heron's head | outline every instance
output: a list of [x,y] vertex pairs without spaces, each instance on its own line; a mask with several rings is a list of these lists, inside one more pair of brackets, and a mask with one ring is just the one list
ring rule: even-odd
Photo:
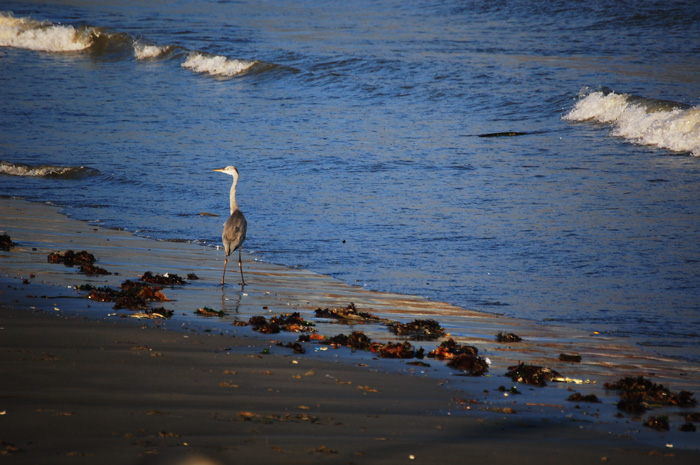
[[231,175],[237,178],[239,174],[237,168],[234,166],[229,166],[220,169],[216,169],[213,171],[225,173]]

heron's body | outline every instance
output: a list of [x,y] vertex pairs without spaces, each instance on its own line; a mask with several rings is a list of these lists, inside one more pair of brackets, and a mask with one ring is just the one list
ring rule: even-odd
[[239,252],[239,268],[243,287],[245,284],[242,267],[241,247],[245,239],[247,230],[247,222],[242,212],[240,211],[236,202],[236,188],[238,180],[238,170],[233,166],[229,166],[225,168],[213,170],[218,172],[222,172],[233,176],[233,181],[230,193],[230,216],[224,224],[222,238],[225,254],[225,261],[221,284],[224,285],[224,281],[228,258],[237,248]]

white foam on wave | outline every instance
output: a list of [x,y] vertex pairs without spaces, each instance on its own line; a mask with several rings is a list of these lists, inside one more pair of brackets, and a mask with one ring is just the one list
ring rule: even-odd
[[170,47],[166,46],[162,46],[146,44],[138,42],[134,42],[134,55],[137,60],[145,60],[149,59],[156,58],[164,54],[168,51]]
[[642,103],[643,99],[633,98],[629,95],[596,91],[590,93],[578,101],[572,110],[564,116],[565,120],[578,122],[591,121],[613,125],[612,135],[624,138],[641,145],[651,145],[679,152],[685,152],[700,157],[700,107],[654,109],[654,105],[646,105]]
[[78,30],[71,26],[54,25],[48,22],[39,21],[28,18],[16,18],[12,14],[0,12],[0,46],[19,48],[39,51],[58,52],[66,52],[83,50],[91,46],[93,41],[92,36],[95,32],[90,29]]
[[207,73],[214,76],[223,76],[230,77],[241,74],[245,72],[254,65],[255,62],[235,59],[229,59],[223,56],[211,56],[198,53],[191,53],[186,60],[181,66],[184,68],[190,69],[198,73]]
[[37,166],[22,164],[16,164],[4,161],[0,161],[0,174],[24,177],[65,177],[78,176],[91,170],[85,166],[75,167],[56,166],[46,165]]

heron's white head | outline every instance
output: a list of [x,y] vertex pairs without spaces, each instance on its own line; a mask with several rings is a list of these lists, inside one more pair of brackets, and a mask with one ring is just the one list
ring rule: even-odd
[[237,168],[234,166],[229,166],[220,169],[216,169],[213,171],[220,172],[231,175],[237,178],[239,174]]

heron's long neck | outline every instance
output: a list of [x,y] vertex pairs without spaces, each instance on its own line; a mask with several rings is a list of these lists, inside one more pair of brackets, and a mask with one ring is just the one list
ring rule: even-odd
[[232,185],[230,192],[230,211],[232,215],[238,208],[236,200],[236,194],[237,178],[234,177]]

